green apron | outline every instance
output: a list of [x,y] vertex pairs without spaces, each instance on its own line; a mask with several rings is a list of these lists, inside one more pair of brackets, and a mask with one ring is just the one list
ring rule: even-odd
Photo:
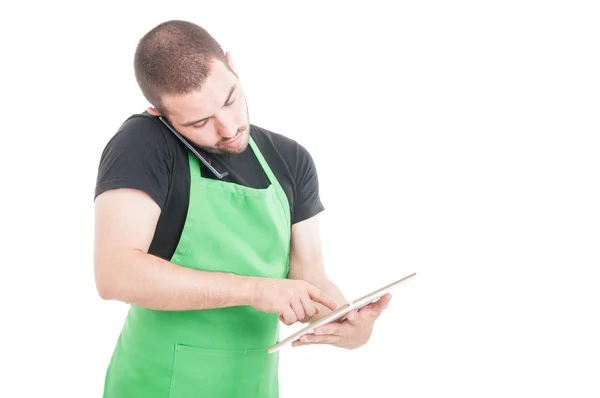
[[[131,306],[108,368],[105,381],[104,398],[193,398],[198,397],[221,398],[239,397],[250,398],[275,398],[279,396],[278,373],[278,353],[269,354],[266,349],[279,341],[279,318],[277,314],[261,312],[249,306],[240,306],[215,309],[187,311],[159,311]],[[188,213],[178,245],[171,262],[194,269],[270,278],[285,278],[288,272],[291,228],[289,206],[286,195],[251,137],[250,146],[270,181],[269,188],[257,189],[202,177],[198,159],[189,151],[189,162],[191,181]]]

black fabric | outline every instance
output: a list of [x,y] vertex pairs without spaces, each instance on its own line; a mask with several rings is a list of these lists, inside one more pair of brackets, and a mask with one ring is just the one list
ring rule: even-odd
[[[190,178],[187,147],[157,118],[145,112],[129,117],[107,144],[101,155],[95,192],[95,197],[107,190],[126,187],[142,190],[152,197],[161,209],[161,213],[149,252],[167,260],[171,258],[179,241],[186,217],[190,192]],[[294,140],[252,124],[250,133],[286,194],[289,203],[292,224],[305,220],[321,212],[324,208],[320,199],[317,171],[312,157],[304,147]],[[269,181],[252,150],[249,146],[241,155],[209,155],[212,162],[220,162],[230,174],[223,181],[260,189],[267,188]],[[202,176],[208,178],[216,177],[201,163]]]

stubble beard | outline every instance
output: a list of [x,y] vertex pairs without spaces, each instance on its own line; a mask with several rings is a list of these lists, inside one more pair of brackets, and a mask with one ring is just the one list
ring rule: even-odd
[[[250,125],[248,107],[246,103],[247,124],[240,128],[239,127],[235,137],[236,138],[241,134],[240,138],[242,142],[240,146],[236,148],[230,149],[220,147],[218,143],[216,147],[200,147],[205,151],[209,153],[220,155],[238,155],[242,153],[247,149],[249,141]],[[227,142],[231,140],[222,140],[221,143]]]

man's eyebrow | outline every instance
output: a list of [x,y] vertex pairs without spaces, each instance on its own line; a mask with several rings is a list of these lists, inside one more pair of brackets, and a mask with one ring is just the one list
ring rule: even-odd
[[[207,117],[205,118],[196,120],[183,123],[181,123],[181,126],[186,127],[202,122],[210,118],[211,117]],[[237,84],[234,84],[230,89],[228,96],[223,105],[224,107],[228,103],[231,97],[237,86]]]

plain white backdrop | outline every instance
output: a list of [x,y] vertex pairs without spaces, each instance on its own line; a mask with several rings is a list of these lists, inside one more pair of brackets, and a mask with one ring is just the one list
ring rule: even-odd
[[[494,1],[359,2],[159,2],[79,3],[44,2],[2,6],[2,127],[1,300],[0,397],[100,397],[106,368],[127,310],[124,304],[100,300],[93,281],[93,196],[101,150],[125,119],[147,107],[133,77],[133,53],[138,39],[156,24],[169,19],[186,19],[206,27],[231,54],[247,96],[251,122],[291,137],[309,149],[317,165],[325,211],[321,218],[326,264],[330,276],[350,299],[416,271],[418,276],[398,289],[367,346],[351,352],[324,346],[288,348],[281,351],[281,397],[333,396],[462,397],[600,396],[600,295],[599,290],[600,242],[600,15],[593,1]],[[300,326],[283,327],[284,336]]]

